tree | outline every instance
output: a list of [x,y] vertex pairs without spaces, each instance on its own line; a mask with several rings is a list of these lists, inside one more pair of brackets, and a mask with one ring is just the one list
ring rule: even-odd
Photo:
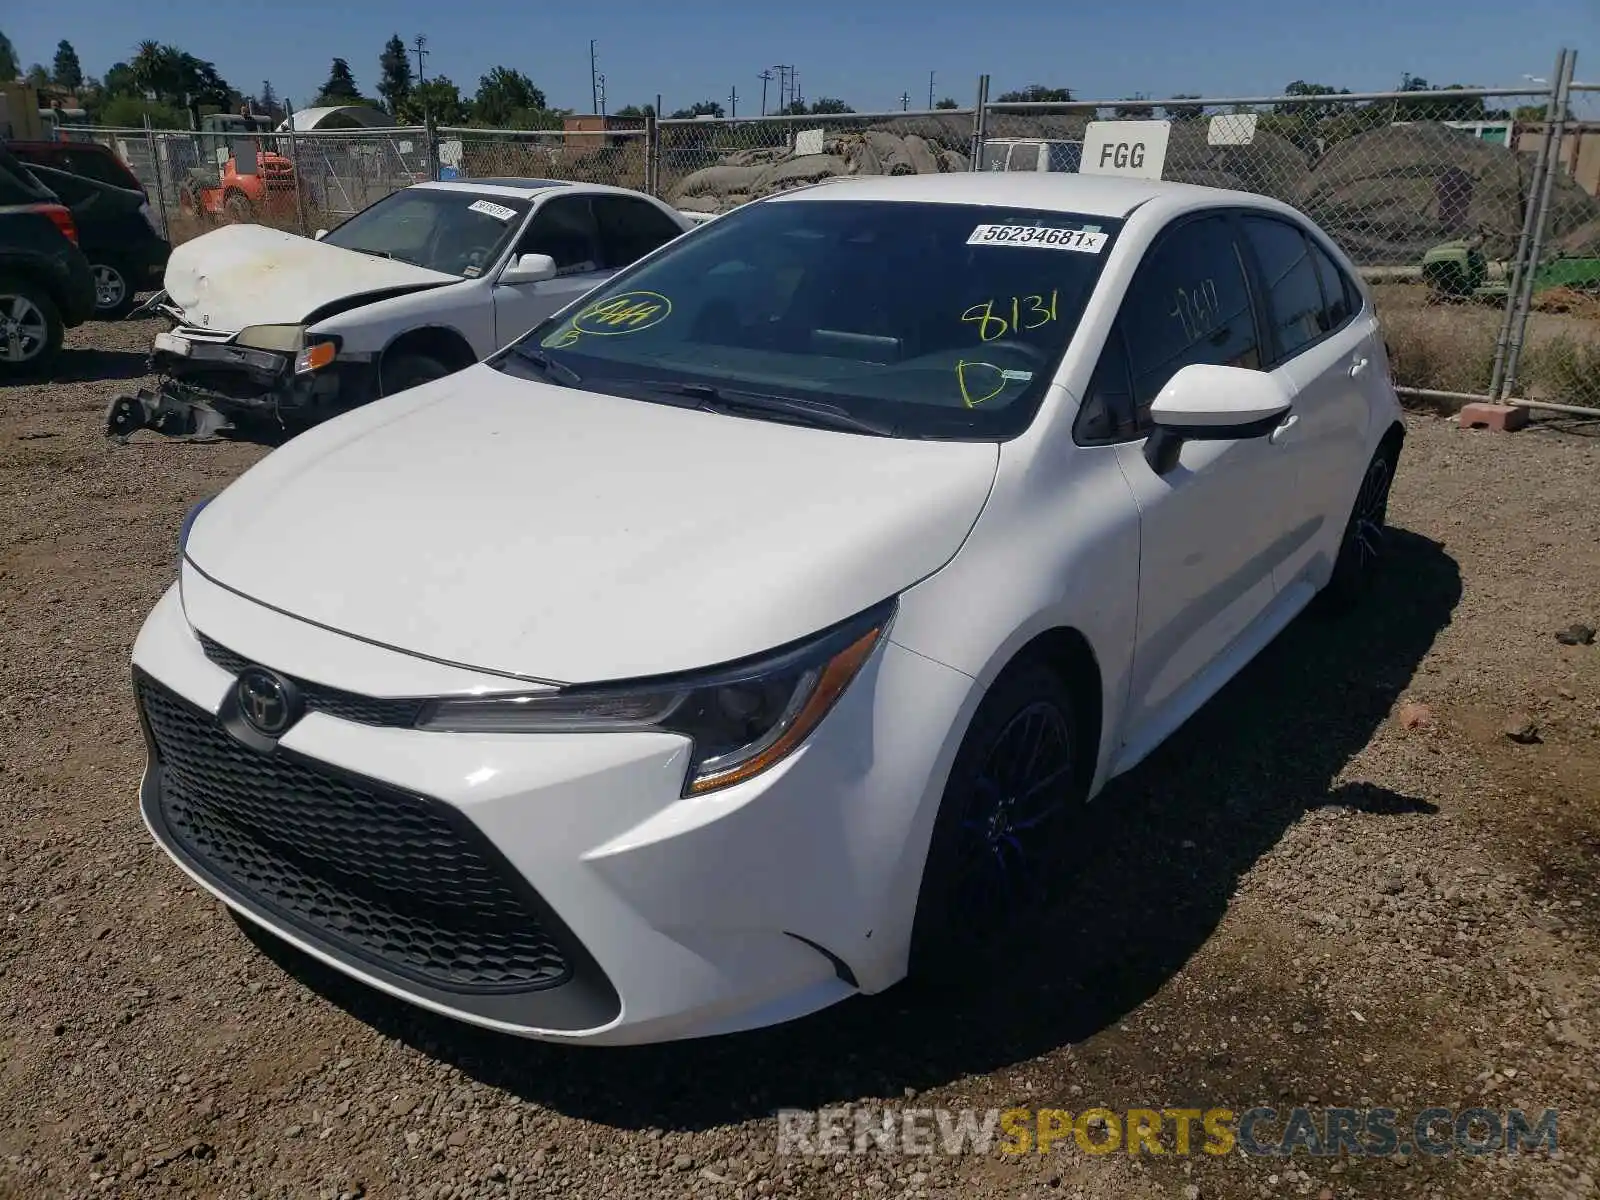
[[409,124],[421,124],[429,117],[438,125],[460,125],[468,119],[468,112],[457,87],[448,77],[437,75],[432,79],[416,84],[400,103],[399,119]]
[[644,121],[654,114],[654,107],[651,103],[643,105],[628,105],[614,113],[613,116],[622,120],[631,120]]
[[535,113],[543,112],[547,107],[545,94],[522,72],[498,65],[481,78],[473,103],[473,118],[488,125],[510,125],[519,121],[525,122]]
[[1138,94],[1124,99],[1128,102],[1114,106],[1113,113],[1115,117],[1125,119],[1150,119],[1154,117],[1154,106],[1148,103],[1145,96]]
[[[1487,107],[1481,96],[1451,96],[1447,93],[1465,91],[1469,85],[1453,84],[1440,87],[1431,85],[1422,77],[1413,76],[1408,72],[1403,74],[1398,91],[1419,94],[1416,98],[1397,101],[1391,107],[1393,121],[1417,121],[1484,120],[1487,115]],[[1428,93],[1424,99],[1420,93]]]
[[380,80],[377,91],[391,115],[397,115],[402,101],[410,94],[413,84],[413,76],[408,53],[398,34],[394,34],[387,42],[380,57]]
[[[1199,120],[1203,115],[1203,106],[1199,105],[1168,104],[1163,105],[1163,114],[1166,119],[1173,121],[1186,121]],[[1202,98],[1195,94],[1178,93],[1171,98],[1175,100],[1197,100]]]
[[34,63],[28,69],[25,76],[26,83],[38,90],[49,86],[51,81],[49,74],[42,64]]
[[133,95],[139,90],[133,68],[126,62],[119,61],[107,70],[100,89],[109,97]]
[[152,129],[181,129],[187,127],[187,118],[181,108],[157,102],[148,101],[138,95],[124,94],[105,98],[105,102],[90,104],[89,111],[95,123],[118,128],[136,128],[142,126],[148,116]]
[[268,114],[275,114],[279,109],[279,100],[273,86],[269,80],[264,80],[257,101],[258,106]]
[[[1296,103],[1280,103],[1274,106],[1274,112],[1279,115],[1299,118],[1303,121],[1313,123],[1348,112],[1353,107],[1350,103],[1330,100]],[[1288,84],[1283,91],[1284,96],[1317,97],[1351,94],[1348,88],[1339,88],[1322,83],[1297,80]]]
[[356,84],[348,62],[341,58],[334,58],[331,63],[330,74],[319,93],[317,101],[319,105],[332,105],[359,104],[363,99]]
[[944,97],[939,100],[935,106],[936,109],[943,110],[956,109],[960,107],[958,103],[954,98],[948,97]]
[[58,86],[75,91],[83,85],[84,79],[80,61],[75,50],[69,41],[63,39],[59,43],[53,60],[52,81]]
[[1069,88],[1051,88],[1041,84],[1033,83],[1018,91],[1007,92],[998,97],[998,103],[1069,103],[1074,98]]
[[719,119],[725,117],[725,109],[716,101],[707,100],[695,103],[691,107],[677,110],[671,114],[671,119],[688,119],[703,116],[715,117]]
[[20,73],[20,66],[13,45],[3,32],[0,32],[0,82],[10,82],[16,79]]
[[827,97],[821,97],[811,103],[809,112],[814,115],[832,115],[854,113],[854,109],[839,99]]

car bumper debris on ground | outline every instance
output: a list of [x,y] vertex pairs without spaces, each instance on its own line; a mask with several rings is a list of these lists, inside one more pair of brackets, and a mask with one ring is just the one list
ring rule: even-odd
[[[1372,605],[1344,623],[1301,618],[1163,748],[1098,799],[1064,897],[1019,928],[1007,973],[889,992],[762,1032],[627,1051],[550,1046],[470,1028],[386,997],[239,923],[149,840],[135,799],[146,753],[127,678],[135,633],[172,580],[181,515],[266,453],[247,443],[186,444],[142,434],[113,451],[101,421],[110,377],[137,390],[157,321],[72,330],[54,382],[0,389],[0,746],[8,817],[0,835],[0,1197],[184,1195],[750,1197],[1157,1197],[1592,1197],[1600,1170],[1600,646],[1567,630],[1600,624],[1600,443],[1584,425],[1541,423],[1513,436],[1460,430],[1452,419],[1413,415],[1391,507],[1395,554]],[[1293,1106],[1419,1112],[1440,1107],[1442,1137],[1464,1111],[1559,1113],[1559,1152],[1353,1153],[1208,1153],[1197,1121],[1190,1153],[1157,1153],[1099,1152],[1134,1110],[1275,1110],[1275,1138]],[[1044,1155],[998,1133],[989,1149],[945,1154],[940,1129],[991,1109],[1051,1110],[1073,1130]],[[777,1112],[844,1106],[905,1121],[920,1113],[927,1138],[861,1139],[847,1121],[832,1141],[783,1142]]]

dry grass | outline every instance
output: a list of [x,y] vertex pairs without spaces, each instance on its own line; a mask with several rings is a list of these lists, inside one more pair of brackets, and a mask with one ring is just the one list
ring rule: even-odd
[[[1411,284],[1380,284],[1373,288],[1397,383],[1403,387],[1465,393],[1485,392],[1491,382],[1496,343],[1504,314],[1501,302],[1431,303],[1424,287]],[[1551,305],[1535,301],[1519,371],[1520,391],[1534,398],[1578,404],[1600,405],[1600,306],[1589,302]]]

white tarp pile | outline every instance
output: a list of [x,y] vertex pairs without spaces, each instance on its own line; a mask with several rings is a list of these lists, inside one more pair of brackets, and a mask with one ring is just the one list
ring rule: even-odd
[[669,202],[682,210],[720,214],[752,199],[837,176],[930,174],[968,171],[968,157],[915,134],[901,135],[878,130],[825,132],[820,153],[796,153],[788,147],[742,150],[728,154],[722,162],[687,175],[669,195]]

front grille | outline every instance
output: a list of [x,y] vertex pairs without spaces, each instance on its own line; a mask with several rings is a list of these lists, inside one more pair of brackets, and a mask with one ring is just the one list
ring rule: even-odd
[[[292,679],[305,701],[307,711],[316,711],[358,723],[377,726],[409,728],[415,726],[425,701],[411,699],[386,699],[369,697],[288,676]],[[205,655],[215,664],[232,674],[237,675],[250,666],[271,667],[267,664],[257,663],[223,646],[203,633],[197,633]]]
[[570,961],[533,910],[539,900],[467,817],[437,801],[350,776],[290,752],[257,753],[233,739],[213,716],[140,673],[135,686],[159,768],[158,813],[177,850],[261,909],[359,958],[440,990],[460,992],[526,992],[562,984],[573,974]]

